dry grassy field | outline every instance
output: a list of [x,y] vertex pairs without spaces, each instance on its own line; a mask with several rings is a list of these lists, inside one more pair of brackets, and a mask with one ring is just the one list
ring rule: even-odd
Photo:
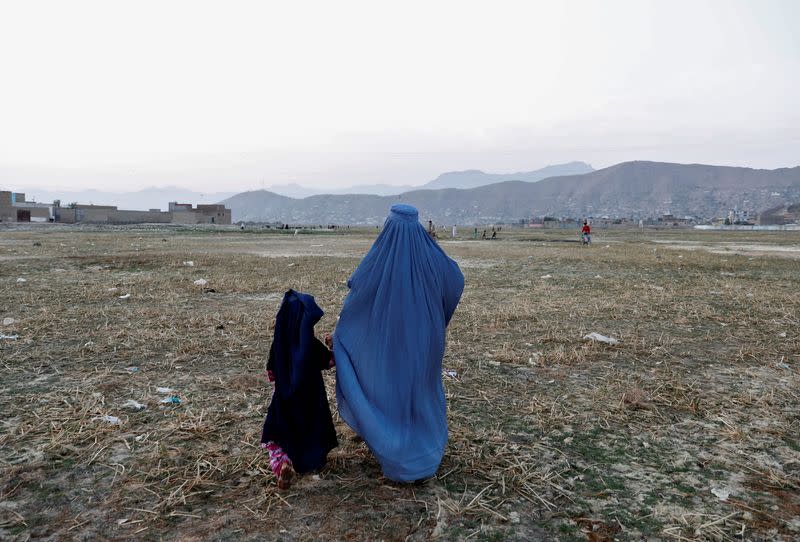
[[[263,375],[276,309],[288,287],[314,294],[326,314],[317,327],[319,337],[331,330],[347,291],[344,283],[374,239],[375,230],[297,234],[263,230],[155,228],[90,229],[43,226],[0,232],[0,540],[254,540],[361,539],[524,540],[798,540],[800,529],[800,233],[596,231],[592,248],[579,246],[576,231],[502,231],[498,241],[442,240],[442,247],[460,263],[467,282],[463,298],[449,329],[443,377],[448,400],[450,441],[437,477],[417,484],[399,485],[384,479],[368,450],[335,415],[340,444],[321,473],[301,477],[289,491],[279,492],[257,441],[272,389]],[[616,338],[614,345],[583,339],[591,331]],[[325,376],[335,413],[334,370]]]

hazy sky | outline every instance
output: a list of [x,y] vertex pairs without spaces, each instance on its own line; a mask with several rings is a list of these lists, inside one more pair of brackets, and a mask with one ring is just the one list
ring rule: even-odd
[[421,184],[444,171],[476,168],[496,172],[528,170],[563,161],[584,160],[599,168],[625,160],[644,159],[773,168],[800,165],[800,0],[775,0],[436,2],[326,1],[322,2],[84,1],[0,1],[0,186],[136,189],[153,185],[178,185],[205,190],[237,190],[289,182],[334,187],[368,183]]

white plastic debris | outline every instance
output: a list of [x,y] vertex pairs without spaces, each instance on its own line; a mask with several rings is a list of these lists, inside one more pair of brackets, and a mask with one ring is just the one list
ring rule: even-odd
[[18,335],[8,335],[1,333],[0,334],[0,340],[16,340],[18,339]]
[[726,501],[730,495],[731,492],[729,488],[712,488],[710,492],[722,501]]
[[100,417],[94,418],[96,420],[100,420],[108,423],[112,425],[122,425],[122,420],[119,418],[115,416],[109,415],[105,415]]
[[183,264],[184,266],[189,267],[194,267],[194,261],[184,261]]
[[615,345],[619,343],[617,339],[610,337],[594,332],[584,335],[583,339],[586,339],[594,341],[601,342],[608,344]]
[[16,283],[24,283],[28,281],[24,278],[20,277],[16,279]]
[[543,279],[547,279],[552,278],[552,275],[548,274],[542,276],[539,278]]
[[12,318],[8,317],[3,319],[3,325],[5,326],[9,326],[11,325],[16,321]]
[[156,390],[159,393],[172,393],[174,390],[172,388],[166,387],[157,387]]
[[112,287],[108,289],[109,294],[110,293],[115,293],[119,291],[119,288],[115,287]]
[[135,411],[140,411],[145,409],[146,407],[147,406],[134,400],[131,399],[127,401],[122,405],[125,408],[129,408]]
[[[786,338],[787,336],[786,332],[780,332],[779,334],[778,332],[778,337],[781,338]],[[5,324],[5,321],[4,322]]]
[[201,278],[194,281],[194,285],[199,286],[204,286],[208,284],[208,281],[205,279]]
[[121,300],[126,300],[130,298],[131,296],[131,294],[129,293],[122,295],[117,298]]
[[451,378],[456,379],[457,379],[458,374],[457,371],[453,370],[445,370],[445,375]]

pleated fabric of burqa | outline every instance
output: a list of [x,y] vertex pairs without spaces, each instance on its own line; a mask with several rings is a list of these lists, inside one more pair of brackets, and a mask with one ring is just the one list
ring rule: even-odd
[[337,399],[340,416],[362,437],[380,463],[385,476],[395,481],[406,482],[426,478],[435,474],[442,459],[448,438],[445,397],[442,383],[441,366],[445,348],[445,331],[463,292],[464,278],[458,266],[429,236],[419,221],[417,209],[408,205],[399,204],[393,206],[380,234],[348,282],[350,291],[344,303],[334,336],[334,351],[337,367]]

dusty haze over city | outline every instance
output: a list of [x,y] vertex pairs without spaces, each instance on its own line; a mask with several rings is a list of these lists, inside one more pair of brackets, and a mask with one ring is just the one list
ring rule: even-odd
[[744,2],[739,1],[637,2],[507,2],[484,4],[457,2],[405,2],[391,6],[367,2],[271,3],[141,2],[123,7],[102,2],[4,3],[0,9],[0,45],[4,83],[0,87],[0,183],[5,190],[81,190],[132,191],[154,186],[175,186],[203,192],[234,192],[289,183],[333,189],[362,184],[422,185],[445,171],[474,169],[500,173],[530,170],[579,159],[598,169],[630,159],[772,168],[796,166],[800,152],[800,52],[800,3],[789,1]]

